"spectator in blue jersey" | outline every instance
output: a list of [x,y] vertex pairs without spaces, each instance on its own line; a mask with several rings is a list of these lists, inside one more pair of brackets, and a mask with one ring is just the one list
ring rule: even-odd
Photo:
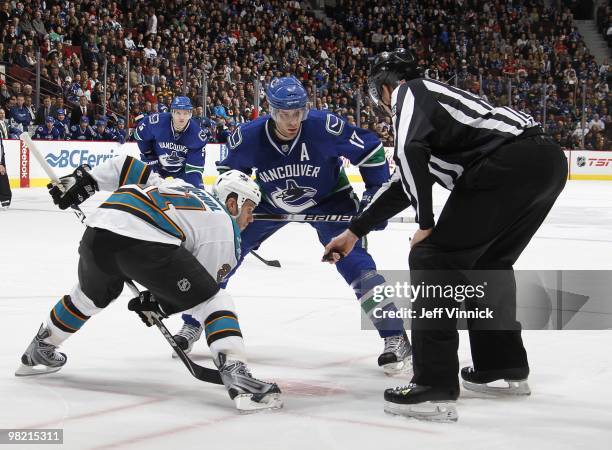
[[89,124],[89,120],[87,116],[82,116],[80,122],[78,126],[75,125],[71,127],[71,140],[93,140],[95,135],[95,131],[91,127]]
[[[266,98],[271,107],[271,115],[262,117],[236,128],[227,141],[229,152],[227,157],[217,165],[220,172],[235,169],[251,175],[256,167],[256,180],[262,191],[262,201],[256,210],[257,213],[278,214],[294,213],[355,215],[368,204],[377,190],[389,179],[390,173],[383,146],[374,133],[351,125],[344,119],[328,111],[308,110],[308,92],[294,76],[273,79],[266,91]],[[360,241],[356,253],[349,254],[336,265],[338,272],[353,289],[364,311],[375,325],[385,342],[384,349],[377,362],[387,374],[394,374],[403,370],[410,361],[411,348],[400,318],[377,320],[374,316],[374,304],[371,300],[371,290],[385,281],[377,272],[375,263]],[[287,223],[259,220],[248,226],[242,235],[241,252],[242,258]],[[201,325],[190,316],[184,315],[184,326],[174,338],[187,351],[201,334]],[[353,191],[343,166],[343,157],[358,167],[367,188],[360,202]],[[312,222],[312,226],[317,232],[320,243],[324,246],[339,232],[345,231],[348,225],[338,222]],[[386,222],[377,225],[383,229]]]
[[36,130],[34,135],[34,139],[58,140],[61,138],[59,129],[55,125],[55,119],[51,116],[47,116],[45,121],[45,125],[39,126]]
[[189,98],[178,96],[173,99],[170,108],[170,113],[157,113],[144,117],[134,131],[134,137],[140,150],[142,160],[148,164],[151,169],[164,177],[180,178],[197,187],[201,187],[203,183],[202,175],[204,170],[205,147],[208,139],[196,120],[192,118],[193,107]]

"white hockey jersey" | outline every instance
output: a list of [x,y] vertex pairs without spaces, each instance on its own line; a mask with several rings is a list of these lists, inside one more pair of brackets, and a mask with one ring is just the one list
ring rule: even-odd
[[240,231],[237,224],[224,206],[205,190],[196,188],[180,179],[166,180],[151,171],[146,164],[130,156],[120,156],[108,160],[92,169],[91,174],[98,184],[100,190],[113,192],[86,221],[87,226],[105,229],[121,235],[141,240],[181,245],[194,255],[210,274],[217,277],[219,283],[236,264],[240,255]]

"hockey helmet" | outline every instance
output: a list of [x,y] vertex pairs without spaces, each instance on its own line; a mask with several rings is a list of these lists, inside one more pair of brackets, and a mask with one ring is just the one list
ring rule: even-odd
[[190,110],[194,109],[189,98],[184,96],[176,96],[178,97],[174,97],[171,103],[170,108],[172,110]]
[[394,89],[401,80],[409,81],[409,80],[421,77],[421,68],[417,66],[417,61],[413,53],[407,49],[399,48],[390,52],[382,52],[375,56],[368,75],[368,91],[370,98],[376,106],[381,107],[382,89],[382,85],[387,85]]
[[246,174],[238,170],[230,170],[220,175],[213,186],[213,194],[219,201],[225,205],[227,198],[232,194],[237,194],[238,216],[240,212],[246,200],[251,200],[257,206],[261,199],[261,193],[258,185]]
[[278,110],[303,110],[302,120],[306,119],[308,112],[308,95],[306,90],[300,81],[294,76],[287,77],[274,78],[266,89],[266,97],[271,109],[271,114],[273,119],[277,120],[275,116]]

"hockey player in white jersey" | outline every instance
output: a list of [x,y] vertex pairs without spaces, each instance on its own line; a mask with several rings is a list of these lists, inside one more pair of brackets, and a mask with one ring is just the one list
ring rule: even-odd
[[248,411],[282,407],[278,385],[254,379],[248,370],[241,331],[232,298],[225,290],[220,290],[218,285],[237,263],[240,251],[240,231],[253,221],[253,211],[262,197],[256,183],[240,171],[231,171],[220,176],[215,184],[212,195],[181,180],[164,180],[144,163],[129,156],[120,156],[109,160],[93,169],[86,165],[78,167],[71,175],[61,178],[64,190],[49,184],[50,194],[61,209],[80,204],[100,189],[113,192],[87,220],[87,227],[79,247],[78,283],[57,302],[22,357],[16,376],[37,375],[56,372],[66,364],[67,356],[57,350],[66,339],[75,333],[94,315],[100,312],[121,294],[125,281],[133,280],[149,289],[128,303],[128,309],[138,312],[153,311],[163,317],[185,311],[203,322],[207,341],[224,384],[239,410]]

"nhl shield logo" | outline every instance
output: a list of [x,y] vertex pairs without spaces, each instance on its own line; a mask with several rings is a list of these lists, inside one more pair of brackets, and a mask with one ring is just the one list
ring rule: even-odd
[[177,282],[177,285],[180,291],[182,292],[186,292],[191,288],[191,284],[189,280],[187,278],[183,278]]
[[578,156],[577,159],[577,163],[578,167],[584,167],[586,164],[586,157],[584,156]]

